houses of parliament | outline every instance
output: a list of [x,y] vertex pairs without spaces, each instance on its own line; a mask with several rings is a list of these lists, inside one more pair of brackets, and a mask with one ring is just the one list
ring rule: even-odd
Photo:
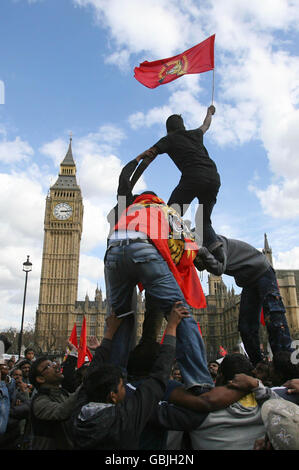
[[[103,334],[108,302],[103,297],[101,289],[96,289],[92,300],[88,295],[81,301],[77,299],[81,234],[83,227],[83,198],[76,177],[76,166],[72,151],[72,139],[70,139],[68,150],[60,165],[60,170],[57,180],[50,188],[46,199],[44,223],[44,236],[39,298],[39,304],[36,312],[35,335],[35,342],[43,352],[63,354],[69,337],[75,322],[79,341],[82,323],[85,316],[87,328],[87,335],[94,335],[100,340]],[[207,308],[198,310],[193,309],[193,314],[200,327],[206,347],[208,360],[215,360],[219,355],[220,346],[230,353],[239,344],[238,321],[240,297],[233,288],[228,289],[222,278],[209,274],[208,279],[208,294],[206,294]],[[299,339],[299,270],[276,270],[279,287],[287,313],[287,318],[292,338]],[[141,337],[145,305],[142,294],[137,294],[136,341]],[[272,252],[265,234],[263,252],[272,264]],[[267,343],[265,328],[261,324],[261,342],[266,349]],[[165,321],[161,318],[160,340],[165,328]]]

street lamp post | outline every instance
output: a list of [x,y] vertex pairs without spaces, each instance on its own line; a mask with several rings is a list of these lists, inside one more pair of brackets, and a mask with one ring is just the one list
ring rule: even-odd
[[19,336],[18,352],[19,358],[20,360],[21,354],[22,341],[23,331],[24,316],[25,308],[26,294],[27,288],[27,284],[28,274],[32,269],[32,264],[29,260],[29,255],[27,255],[27,259],[28,260],[23,263],[23,270],[25,273],[25,285],[24,289],[23,306],[22,313],[21,328]]

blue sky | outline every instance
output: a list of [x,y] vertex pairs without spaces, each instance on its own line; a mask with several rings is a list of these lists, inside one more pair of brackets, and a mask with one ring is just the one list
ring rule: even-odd
[[[135,0],[2,0],[0,7],[0,94],[4,90],[4,101],[0,105],[0,269],[1,291],[0,328],[13,327],[19,328],[23,296],[24,278],[22,264],[28,253],[33,263],[28,285],[25,323],[33,323],[38,302],[43,236],[43,223],[46,193],[57,177],[60,163],[67,150],[70,130],[73,135],[73,152],[77,167],[77,176],[84,199],[84,218],[81,250],[78,300],[82,300],[87,292],[92,300],[97,283],[104,292],[103,261],[107,231],[106,214],[114,204],[119,173],[124,164],[157,141],[165,132],[165,119],[172,113],[182,113],[188,129],[202,124],[212,93],[212,72],[196,75],[187,75],[169,84],[150,90],[134,80],[134,67],[144,60],[156,60],[176,55],[216,33],[215,50],[215,115],[210,129],[205,135],[205,144],[221,175],[222,184],[212,218],[216,231],[226,236],[240,239],[262,249],[265,231],[273,251],[275,268],[299,268],[299,239],[298,232],[299,200],[299,110],[299,65],[298,48],[299,4],[290,0],[239,1]],[[179,179],[179,172],[167,155],[160,155],[149,167],[136,189],[153,189],[166,201]],[[233,285],[232,278],[224,278],[229,287]],[[207,293],[206,277],[202,286]]]

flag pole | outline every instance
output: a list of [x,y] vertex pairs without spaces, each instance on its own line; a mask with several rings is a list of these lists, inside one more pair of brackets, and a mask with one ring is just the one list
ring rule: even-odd
[[211,104],[213,105],[214,100],[214,96],[215,82],[215,68],[213,68],[212,86],[212,100]]

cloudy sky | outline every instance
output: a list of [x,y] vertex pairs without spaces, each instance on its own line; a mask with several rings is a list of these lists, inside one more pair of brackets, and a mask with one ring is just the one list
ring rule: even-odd
[[[23,262],[28,254],[34,266],[28,282],[25,324],[33,324],[38,301],[42,251],[45,199],[49,188],[56,180],[61,162],[67,150],[70,131],[73,135],[73,152],[77,167],[77,173],[84,200],[84,219],[81,249],[78,301],[84,299],[86,292],[92,300],[97,283],[104,293],[103,262],[107,232],[106,214],[114,204],[119,173],[124,164],[152,145],[165,134],[165,119],[172,113],[183,114],[187,129],[201,125],[212,97],[212,72],[184,76],[169,84],[150,90],[134,80],[134,67],[145,60],[156,60],[179,54],[215,33],[215,117],[205,137],[205,144],[221,175],[222,184],[213,214],[213,225],[218,233],[243,240],[262,249],[265,232],[273,249],[275,268],[299,268],[299,109],[299,62],[298,49],[299,5],[296,0],[252,0],[248,2],[237,0],[54,0],[2,0],[0,7],[0,163],[0,329],[20,326],[24,286]],[[167,155],[161,155],[150,165],[136,189],[153,189],[166,201],[179,179],[179,172]],[[228,277],[225,281],[230,288],[234,282]],[[202,286],[207,293],[206,278]]]

